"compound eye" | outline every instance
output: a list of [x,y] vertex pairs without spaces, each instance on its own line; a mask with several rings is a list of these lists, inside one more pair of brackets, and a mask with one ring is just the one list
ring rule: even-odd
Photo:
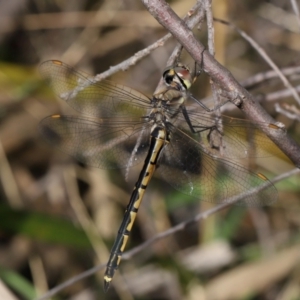
[[188,69],[185,67],[181,67],[181,68],[177,70],[177,73],[179,77],[183,79],[187,79],[190,78],[190,73],[189,69]]
[[186,67],[185,66],[181,66],[176,69],[176,72],[179,78],[180,78],[181,84],[185,90],[190,88],[192,83],[193,83],[193,78],[191,76],[190,70]]
[[174,76],[170,75],[166,75],[164,78],[166,84],[170,85],[172,82],[174,78]]
[[170,85],[174,80],[174,75],[175,75],[174,71],[172,72],[173,71],[169,69],[165,71],[163,75],[164,80],[167,85]]

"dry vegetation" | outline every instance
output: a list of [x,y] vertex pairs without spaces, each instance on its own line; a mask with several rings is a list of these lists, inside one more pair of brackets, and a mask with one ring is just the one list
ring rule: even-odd
[[[2,199],[0,209],[0,299],[34,299],[69,279],[98,265],[105,264],[140,167],[135,167],[126,182],[124,170],[110,171],[86,167],[46,143],[38,133],[38,123],[42,118],[55,113],[75,114],[73,110],[55,96],[38,75],[38,64],[48,59],[58,59],[89,73],[98,74],[122,62],[155,42],[167,33],[147,11],[140,1],[79,1],[25,1],[0,1],[0,193]],[[300,299],[300,178],[298,173],[277,183],[279,200],[270,207],[245,209],[234,206],[216,212],[184,229],[152,243],[123,260],[112,287],[107,294],[103,294],[103,268],[57,292],[53,299],[150,299],[229,300],[236,299],[287,300]],[[213,4],[213,16],[233,23],[255,40],[279,68],[283,70],[291,85],[300,92],[300,22],[293,9],[293,1],[286,0],[256,1],[215,0]],[[275,120],[284,124],[290,136],[300,143],[300,105],[287,87],[255,48],[231,27],[214,22],[216,59],[222,64],[256,97]],[[199,213],[215,206],[205,202],[193,202],[155,178],[149,186],[130,239],[129,250]],[[172,37],[129,68],[114,74],[111,79],[150,95],[154,91],[176,42]],[[269,156],[251,162],[254,169],[263,173],[271,179],[292,170],[294,166],[284,154],[279,153],[275,146]],[[193,94],[199,99],[209,98],[211,93],[208,76],[203,73],[194,85]],[[189,0],[168,2],[179,16],[183,17],[195,3]],[[207,45],[207,27],[204,20],[200,30],[194,29],[194,33],[203,44]],[[193,67],[193,60],[184,52],[181,59]],[[226,114],[243,117],[238,110],[227,109]]]

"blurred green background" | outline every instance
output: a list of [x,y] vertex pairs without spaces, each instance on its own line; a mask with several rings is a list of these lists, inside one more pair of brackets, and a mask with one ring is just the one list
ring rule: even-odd
[[[68,279],[98,264],[106,262],[138,173],[140,165],[136,167],[126,182],[124,178],[125,171],[105,171],[80,165],[70,157],[53,148],[42,139],[37,128],[41,119],[54,113],[73,113],[72,109],[56,98],[48,86],[42,82],[38,72],[38,64],[49,59],[58,59],[91,74],[97,74],[123,61],[162,37],[167,33],[148,13],[139,1],[102,1],[82,0],[60,1],[11,0],[0,2],[0,265],[0,299],[33,299]],[[300,299],[300,180],[298,175],[278,183],[279,200],[272,207],[247,209],[234,207],[221,211],[179,233],[154,243],[128,261],[123,261],[115,277],[113,286],[107,294],[103,293],[103,271],[69,286],[52,299],[274,299],[286,300]],[[234,23],[254,38],[280,68],[300,66],[300,49],[299,24],[288,0],[258,1],[231,1],[213,0],[213,15]],[[207,203],[188,203],[188,199],[155,178],[148,188],[127,248],[132,248],[180,222],[188,219],[197,212],[214,206]],[[241,82],[258,73],[269,71],[270,67],[246,41],[230,28],[215,23],[216,57]],[[112,80],[152,95],[175,43],[172,39],[127,71],[113,75]],[[279,94],[286,89],[276,76],[248,88],[276,120],[284,123],[289,134],[300,142],[299,109],[297,119],[291,119],[275,111],[275,103],[294,105],[298,107],[292,97]],[[274,150],[270,157],[256,160],[255,168],[272,178],[294,168],[289,159]],[[199,100],[210,96],[209,78],[202,74],[193,87],[193,93]],[[194,1],[168,1],[173,9],[182,17],[190,10]],[[300,83],[300,68],[291,72],[289,79],[296,88]],[[206,44],[207,31],[204,23],[201,31],[193,30],[201,41]],[[183,60],[193,66],[193,60],[184,53]],[[244,117],[235,110],[232,115]]]

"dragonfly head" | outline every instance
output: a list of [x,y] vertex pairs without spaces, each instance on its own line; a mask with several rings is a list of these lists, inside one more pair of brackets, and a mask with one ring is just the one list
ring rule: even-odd
[[188,90],[191,86],[193,82],[193,78],[192,78],[190,70],[185,66],[181,64],[179,64],[174,67],[169,67],[164,71],[163,75],[163,79],[166,85],[171,88],[180,91],[184,91]]

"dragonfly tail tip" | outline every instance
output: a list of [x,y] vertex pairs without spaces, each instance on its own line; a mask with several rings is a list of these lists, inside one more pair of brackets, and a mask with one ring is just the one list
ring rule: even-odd
[[111,280],[106,279],[108,278],[104,278],[104,292],[107,292],[110,286],[110,282]]

